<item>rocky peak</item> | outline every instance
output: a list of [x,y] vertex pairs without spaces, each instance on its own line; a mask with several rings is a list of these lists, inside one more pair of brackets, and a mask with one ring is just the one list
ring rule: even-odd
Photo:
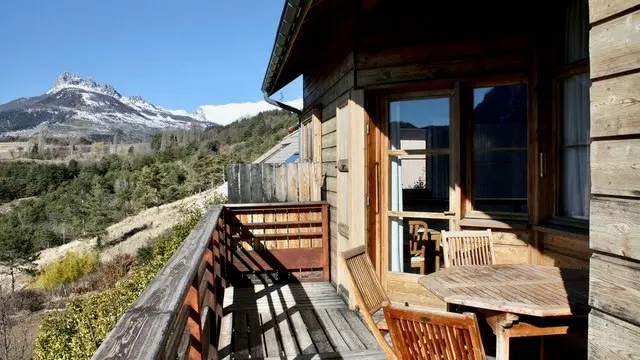
[[96,83],[92,78],[84,79],[75,73],[65,72],[59,76],[53,86],[47,93],[54,93],[64,89],[72,88],[76,88],[88,91],[96,92],[117,98],[122,96],[110,85],[104,84],[104,85]]

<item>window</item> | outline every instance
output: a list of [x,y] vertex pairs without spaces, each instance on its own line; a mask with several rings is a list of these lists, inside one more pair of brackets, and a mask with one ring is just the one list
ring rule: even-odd
[[491,212],[527,213],[527,86],[521,84],[501,86],[477,88],[473,91],[474,108],[473,115],[472,167],[473,181],[473,208],[478,211]]
[[395,272],[425,274],[435,271],[439,266],[439,258],[434,255],[436,241],[440,236],[440,230],[450,230],[450,219],[445,215],[452,207],[450,192],[452,186],[450,173],[452,168],[450,152],[451,122],[451,93],[447,90],[448,94],[422,98],[406,98],[389,102],[389,144],[387,153],[389,166],[389,205],[388,209],[389,239],[388,270]]
[[286,159],[284,163],[287,164],[297,162],[299,159],[299,153],[297,152],[293,154],[288,158]]
[[590,162],[589,158],[590,148],[590,121],[589,92],[590,82],[588,60],[588,5],[586,0],[570,0],[567,9],[565,20],[564,64],[560,71],[562,75],[557,78],[561,105],[560,108],[558,132],[559,181],[557,215],[569,218],[588,220],[589,216],[590,188]]

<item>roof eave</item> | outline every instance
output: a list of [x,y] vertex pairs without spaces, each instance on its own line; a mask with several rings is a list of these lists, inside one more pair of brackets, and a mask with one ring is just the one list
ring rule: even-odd
[[263,82],[262,91],[270,96],[278,90],[274,88],[284,65],[289,55],[290,51],[304,19],[313,0],[286,0],[276,35],[270,59]]

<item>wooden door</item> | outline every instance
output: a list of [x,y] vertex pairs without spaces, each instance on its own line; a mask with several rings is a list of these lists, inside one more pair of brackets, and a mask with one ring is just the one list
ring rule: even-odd
[[[379,99],[376,113],[378,137],[370,136],[369,158],[375,156],[377,161],[370,160],[374,170],[369,174],[373,184],[369,191],[374,190],[376,201],[372,206],[377,208],[377,214],[369,226],[378,230],[377,234],[370,234],[370,252],[375,243],[376,264],[384,287],[392,300],[440,307],[440,302],[418,284],[417,279],[440,268],[442,259],[439,243],[440,230],[457,230],[455,215],[459,203],[456,188],[459,176],[458,141],[457,95],[453,89],[386,96]],[[376,212],[370,208],[370,216]]]

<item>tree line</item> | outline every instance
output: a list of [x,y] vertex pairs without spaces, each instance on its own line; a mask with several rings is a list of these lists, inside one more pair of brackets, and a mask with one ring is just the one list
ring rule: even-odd
[[216,126],[197,133],[189,132],[164,132],[156,134],[151,143],[153,153],[133,156],[109,155],[94,163],[82,164],[75,161],[60,165],[44,164],[29,162],[4,162],[0,168],[0,201],[35,196],[17,204],[5,214],[0,216],[0,264],[13,268],[26,268],[40,250],[63,244],[76,239],[102,235],[107,227],[145,209],[175,201],[219,185],[223,182],[225,165],[234,162],[250,162],[272,147],[287,134],[290,128],[296,124],[297,116],[283,111],[270,111],[224,126]]

